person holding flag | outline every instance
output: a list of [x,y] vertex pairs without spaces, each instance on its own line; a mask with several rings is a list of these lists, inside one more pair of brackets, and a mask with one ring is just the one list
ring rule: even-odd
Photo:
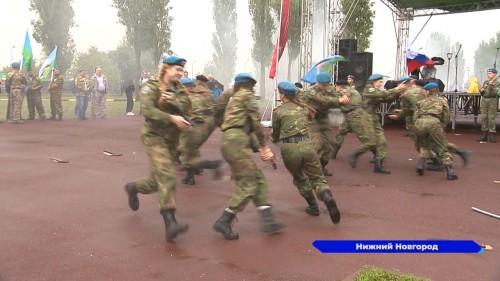
[[[60,75],[60,71],[58,68],[54,68],[53,73],[53,77],[52,81],[48,84],[48,89],[50,96],[51,116],[48,120],[52,120],[63,121],[62,117],[63,113],[61,100],[62,98],[62,89],[64,81],[62,75]],[[56,119],[56,114],[58,116]]]

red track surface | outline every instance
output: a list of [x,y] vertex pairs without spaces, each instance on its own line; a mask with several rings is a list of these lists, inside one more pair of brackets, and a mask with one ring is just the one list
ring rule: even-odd
[[[122,116],[101,120],[52,122],[48,121],[32,121],[21,125],[1,124],[0,149],[0,280],[342,280],[366,264],[428,277],[434,280],[500,280],[500,224],[496,219],[471,211],[472,206],[500,214],[500,185],[492,182],[499,179],[500,144],[479,144],[474,141],[479,132],[459,131],[460,135],[448,135],[449,141],[472,151],[472,163],[465,169],[457,158],[455,166],[459,181],[447,181],[444,172],[428,172],[421,178],[415,172],[417,156],[409,139],[404,137],[401,129],[388,128],[389,156],[386,166],[394,172],[390,175],[372,174],[369,154],[364,155],[355,170],[348,167],[347,156],[359,144],[354,135],[349,135],[336,161],[328,164],[335,176],[327,178],[342,213],[341,224],[333,226],[323,205],[320,217],[310,217],[304,213],[305,202],[299,195],[281,161],[276,172],[270,165],[260,162],[269,182],[271,199],[276,217],[287,225],[283,234],[268,237],[259,232],[259,215],[251,203],[234,226],[240,234],[240,241],[227,241],[211,230],[212,223],[219,217],[235,185],[231,180],[213,181],[210,172],[197,177],[197,186],[178,185],[178,221],[189,223],[191,229],[174,243],[165,243],[163,221],[157,209],[155,195],[140,195],[140,211],[129,211],[123,184],[148,174],[148,161],[139,139],[139,134],[143,121],[141,116]],[[480,254],[322,254],[310,245],[315,239],[471,239],[477,242],[492,245],[494,249]],[[217,130],[201,151],[205,158],[220,159],[219,144],[221,133]],[[125,154],[119,158],[102,155],[103,150]],[[67,164],[52,163],[49,156],[69,160]],[[230,172],[225,165],[226,176]]]

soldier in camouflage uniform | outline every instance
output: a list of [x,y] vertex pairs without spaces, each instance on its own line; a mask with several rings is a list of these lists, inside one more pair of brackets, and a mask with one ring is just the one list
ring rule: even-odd
[[[365,110],[372,116],[373,122],[373,126],[375,133],[375,138],[378,146],[375,152],[375,159],[374,173],[390,174],[391,172],[382,165],[387,154],[387,144],[380,121],[380,117],[377,111],[381,104],[387,102],[391,102],[397,99],[402,91],[407,88],[407,84],[402,83],[395,88],[387,91],[379,90],[383,83],[383,76],[380,74],[373,74],[368,78],[368,82],[363,91],[363,101]],[[353,168],[356,167],[357,161],[361,154],[357,152],[350,156],[350,163]]]
[[[61,101],[62,97],[62,89],[64,81],[60,74],[60,70],[54,67],[53,74],[53,80],[49,83],[48,87],[48,91],[50,96],[51,116],[48,120],[53,120],[62,121],[63,110]],[[56,115],[58,115],[57,120]]]
[[76,96],[78,108],[77,109],[77,114],[79,118],[79,120],[83,120],[87,119],[85,116],[88,104],[90,91],[89,82],[86,77],[85,72],[84,70],[80,70],[79,74],[75,79]]
[[106,119],[106,101],[108,86],[108,82],[106,76],[102,73],[102,69],[99,67],[97,67],[94,74],[92,78],[91,88],[93,92],[92,101],[92,115],[95,120],[98,116],[102,119]]
[[305,198],[308,205],[305,210],[306,213],[313,216],[319,216],[319,208],[312,190],[316,193],[316,197],[324,202],[329,212],[330,218],[335,225],[340,222],[340,213],[334,200],[330,189],[323,175],[317,154],[311,141],[308,135],[308,125],[310,120],[314,118],[315,110],[299,101],[296,96],[297,89],[291,82],[283,81],[278,84],[278,89],[282,104],[273,111],[272,129],[272,141],[275,143],[282,141],[281,150],[284,165],[293,177],[293,182],[299,191],[300,195]]
[[422,176],[424,172],[425,161],[430,158],[431,145],[434,143],[437,147],[437,153],[445,167],[447,174],[447,180],[453,180],[458,179],[452,167],[452,160],[450,152],[448,150],[444,129],[447,125],[450,119],[450,112],[447,100],[439,95],[437,83],[430,82],[424,88],[426,91],[427,97],[417,103],[414,115],[415,125],[415,129],[417,140],[421,145],[420,152],[420,157],[417,169],[417,173]]
[[212,93],[205,84],[208,80],[204,75],[197,75],[194,87],[190,86],[194,81],[185,77],[181,78],[181,83],[187,87],[192,107],[189,119],[193,126],[183,131],[180,137],[180,151],[184,158],[184,167],[187,173],[186,177],[182,179],[182,183],[190,185],[195,185],[194,173],[199,173],[204,169],[215,169],[216,178],[219,175],[218,171],[221,161],[201,160],[200,148],[209,137],[215,128],[214,113],[214,106],[212,97]]
[[482,88],[480,89],[481,99],[481,108],[482,120],[481,122],[482,138],[476,141],[487,141],[487,134],[489,131],[489,139],[491,143],[496,143],[496,139],[495,135],[496,131],[496,124],[497,108],[500,83],[498,82],[497,71],[495,68],[487,69],[488,80],[484,82]]
[[221,128],[224,131],[221,146],[222,155],[229,164],[237,186],[231,197],[227,203],[227,207],[220,218],[213,224],[213,229],[222,234],[225,239],[234,240],[239,238],[239,234],[232,230],[232,223],[238,212],[242,212],[251,199],[262,215],[262,232],[269,234],[278,233],[284,226],[273,218],[269,201],[267,181],[264,175],[252,159],[251,143],[249,135],[253,133],[257,136],[262,161],[271,161],[275,156],[266,144],[266,137],[260,121],[260,115],[253,88],[257,81],[250,74],[242,73],[235,76],[234,93],[227,104]]
[[300,97],[303,102],[316,110],[315,118],[309,123],[309,134],[316,149],[319,157],[323,172],[325,176],[333,176],[326,168],[326,166],[331,158],[332,158],[333,150],[331,143],[333,143],[333,134],[332,136],[329,120],[329,110],[340,106],[339,99],[331,99],[329,103],[327,103],[320,98],[324,96],[336,97],[335,88],[330,84],[331,80],[331,75],[325,72],[322,72],[317,75],[317,83],[305,91]]
[[29,114],[29,119],[31,120],[35,119],[35,108],[40,120],[44,120],[46,119],[41,97],[41,90],[43,85],[39,77],[38,78],[31,68],[28,71],[27,101]]
[[13,62],[12,67],[13,71],[7,74],[7,86],[10,90],[9,93],[10,109],[11,115],[9,121],[14,124],[22,124],[23,122],[21,119],[22,104],[24,96],[23,93],[23,89],[27,86],[28,82],[25,75],[20,71],[20,64],[17,62]]
[[343,80],[338,80],[336,83],[336,89],[339,96],[342,95],[350,97],[350,102],[347,104],[339,106],[341,111],[344,115],[344,122],[340,127],[334,138],[332,146],[336,157],[336,154],[340,146],[336,143],[342,143],[345,136],[344,132],[354,132],[355,134],[362,144],[358,148],[355,153],[360,155],[368,151],[376,151],[378,148],[377,140],[373,137],[375,136],[372,116],[363,109],[363,101],[360,93],[349,85],[347,81]]
[[179,136],[182,130],[186,129],[191,124],[182,116],[188,116],[191,105],[186,90],[178,81],[182,76],[186,60],[176,57],[165,57],[158,76],[147,81],[141,89],[141,106],[146,122],[142,130],[141,139],[150,161],[151,176],[125,184],[125,190],[128,196],[129,207],[134,211],[139,210],[139,202],[137,193],[146,194],[158,192],[158,205],[165,224],[166,240],[171,241],[188,230],[188,225],[177,222],[175,217],[176,205],[176,191],[175,166],[173,157],[176,152],[179,142]]

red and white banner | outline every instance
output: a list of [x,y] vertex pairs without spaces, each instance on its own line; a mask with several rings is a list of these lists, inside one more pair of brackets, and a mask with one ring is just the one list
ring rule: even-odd
[[[289,31],[290,19],[290,0],[282,0],[281,11],[280,33],[275,46],[273,53],[272,61],[271,63],[269,77],[272,79],[274,79],[276,75],[276,70],[278,62],[281,57],[286,45],[287,40]],[[279,53],[277,52],[279,47]]]

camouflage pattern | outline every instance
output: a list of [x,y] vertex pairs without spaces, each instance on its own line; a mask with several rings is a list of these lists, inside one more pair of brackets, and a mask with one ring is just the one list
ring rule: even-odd
[[10,103],[11,121],[17,122],[22,120],[21,119],[22,104],[24,96],[23,93],[23,88],[28,84],[26,77],[22,72],[18,71],[14,71],[9,73],[7,77],[10,88],[9,99]]
[[232,175],[236,182],[237,188],[227,203],[228,207],[236,212],[242,212],[249,200],[252,200],[256,206],[269,206],[267,180],[252,158],[251,136],[245,130],[245,126],[249,125],[250,131],[254,133],[258,141],[259,147],[265,146],[266,140],[263,128],[260,122],[260,116],[256,99],[252,90],[242,89],[233,94],[229,101],[225,110],[224,118],[221,128],[224,131],[221,145],[221,151],[224,158],[231,167]]
[[200,148],[209,137],[215,128],[214,113],[214,107],[212,93],[208,88],[201,86],[196,86],[195,88],[189,91],[189,97],[192,107],[190,116],[191,123],[194,125],[183,131],[180,137],[180,146],[179,150],[184,157],[184,163],[186,168],[196,168],[201,160]]
[[432,91],[426,98],[418,102],[416,106],[415,112],[413,117],[415,121],[415,129],[417,140],[421,145],[420,152],[420,157],[428,159],[432,157],[431,150],[431,145],[434,144],[436,148],[436,152],[438,156],[442,161],[444,165],[451,165],[452,163],[451,155],[448,149],[444,130],[450,119],[450,112],[447,100],[439,95],[438,91]]
[[380,115],[376,112],[382,103],[391,102],[395,100],[399,97],[400,93],[393,89],[387,91],[383,91],[375,88],[369,83],[363,90],[363,99],[364,109],[372,116],[374,132],[375,140],[378,145],[375,155],[375,159],[384,159],[387,155],[387,142],[384,133],[383,129],[380,122]]
[[[150,176],[136,181],[136,191],[143,194],[148,194],[154,192],[158,192],[158,203],[160,211],[168,209],[176,209],[176,188],[174,156],[178,147],[180,131],[174,124],[170,122],[171,115],[188,116],[191,105],[187,94],[184,89],[180,84],[176,83],[173,89],[167,89],[165,84],[152,77],[141,89],[141,104],[143,115],[146,119],[146,123],[142,129],[141,138],[143,144],[150,161]],[[166,94],[166,102],[160,102],[162,94]]]
[[498,99],[498,92],[500,88],[500,83],[496,79],[492,86],[487,83],[490,81],[485,81],[482,88],[485,89],[482,93],[481,106],[481,112],[482,116],[481,125],[481,131],[488,131],[491,133],[496,133],[496,122]]
[[97,90],[98,86],[98,81],[96,76],[95,73],[92,77],[91,87],[92,93],[91,101],[92,103],[92,115],[94,118],[98,117],[105,118],[106,116],[106,99],[107,95],[108,83],[107,79],[105,75],[102,75],[105,88],[105,92],[100,92]]
[[84,77],[80,76],[77,76],[75,79],[76,96],[88,96],[90,93],[89,81]]
[[353,131],[362,144],[357,148],[357,152],[361,153],[365,153],[366,151],[379,149],[377,141],[374,137],[375,135],[373,127],[373,121],[372,116],[363,109],[363,100],[361,94],[350,86],[344,88],[339,92],[337,92],[337,96],[340,97],[344,95],[350,96],[350,102],[344,105],[340,105],[340,109],[344,116],[344,122],[340,127],[332,143],[333,150],[338,150],[342,144],[347,133]]
[[41,90],[43,85],[39,77],[28,77],[27,96],[27,100],[29,115],[29,119],[35,119],[35,109],[38,114],[40,119],[45,119],[45,115],[44,108],[42,103],[41,94]]
[[310,106],[316,110],[315,118],[309,123],[309,136],[311,139],[318,154],[321,163],[327,163],[333,154],[333,149],[331,145],[334,141],[329,122],[329,110],[332,108],[336,108],[340,106],[340,104],[337,98],[327,99],[329,100],[321,99],[324,97],[336,97],[335,88],[331,85],[325,90],[318,89],[317,85],[313,85],[300,96],[302,102]]
[[405,117],[406,127],[409,131],[409,137],[413,140],[416,151],[420,151],[420,145],[417,141],[414,126],[415,121],[413,118],[414,113],[416,108],[416,104],[422,99],[426,98],[425,90],[419,87],[414,86],[409,88],[402,94],[400,98],[401,102],[401,110],[398,114],[398,118]]
[[[311,195],[313,189],[319,198],[319,194],[326,190],[330,189],[324,177],[316,151],[312,142],[308,139],[293,143],[283,143],[281,146],[281,154],[285,166],[292,176],[294,185],[296,186],[300,194],[304,198]],[[307,109],[291,101],[287,101],[274,110],[272,124],[273,129],[272,134],[272,141],[275,143],[292,136],[299,136],[307,134],[309,121],[307,115]]]
[[51,116],[52,114],[53,118],[56,114],[62,117],[62,113],[63,113],[61,101],[62,95],[62,89],[64,81],[62,77],[62,75],[57,75],[59,76],[53,78],[53,80],[49,83],[48,87],[48,91],[50,95]]

